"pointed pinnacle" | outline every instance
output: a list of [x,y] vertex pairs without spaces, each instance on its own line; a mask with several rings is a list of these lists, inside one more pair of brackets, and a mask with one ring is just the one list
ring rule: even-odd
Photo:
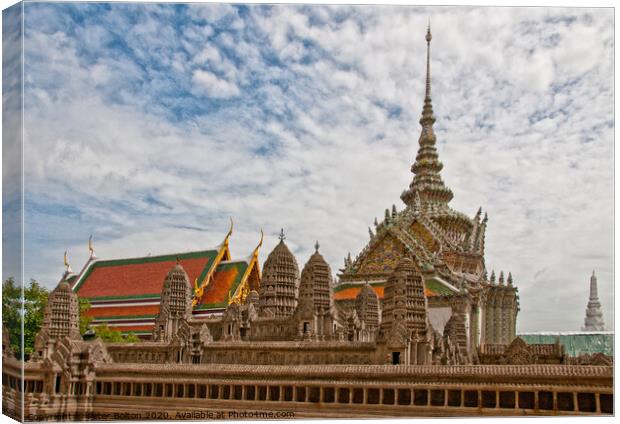
[[280,241],[284,241],[285,237],[286,239],[285,234],[283,228],[282,228],[278,237]]
[[315,252],[318,253],[318,252],[320,245],[318,241],[318,239],[315,243],[314,248],[315,246]]

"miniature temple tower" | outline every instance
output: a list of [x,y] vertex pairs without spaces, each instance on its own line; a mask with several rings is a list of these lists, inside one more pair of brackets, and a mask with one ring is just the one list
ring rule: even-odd
[[33,356],[33,360],[42,360],[50,357],[57,342],[65,338],[73,340],[82,340],[79,330],[79,303],[77,295],[72,291],[68,282],[64,278],[49,295],[47,305],[45,309],[42,327],[35,340],[35,352]]
[[153,330],[153,340],[168,342],[172,340],[179,331],[183,323],[187,324],[192,312],[192,288],[190,284],[188,275],[178,261],[165,278],[162,290],[160,311],[155,321],[155,326]]
[[590,293],[586,311],[586,315],[584,323],[583,331],[604,331],[604,324],[601,306],[598,298],[597,283],[597,279],[594,270],[590,279]]
[[295,314],[299,325],[298,332],[302,339],[309,339],[324,340],[333,338],[335,334],[335,312],[331,290],[332,282],[331,269],[318,250],[319,246],[318,241],[315,245],[315,252],[310,258],[302,270],[299,291],[299,300]]
[[259,296],[258,309],[260,316],[284,317],[290,317],[296,309],[300,276],[297,261],[285,243],[284,231],[282,229],[279,237],[280,241],[264,262],[262,279]]
[[355,309],[359,322],[360,327],[357,339],[361,341],[375,341],[375,333],[379,325],[379,300],[377,294],[367,282],[363,287],[359,294],[357,296],[355,302]]
[[380,342],[385,344],[385,352],[389,357],[389,361],[394,364],[431,364],[430,336],[432,332],[428,323],[426,298],[424,294],[424,283],[421,275],[411,259],[405,257],[401,259],[395,270],[386,283],[385,287],[382,320],[380,327]]

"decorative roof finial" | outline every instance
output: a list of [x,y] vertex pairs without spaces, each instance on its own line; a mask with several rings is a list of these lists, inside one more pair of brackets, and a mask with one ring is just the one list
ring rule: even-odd
[[258,256],[258,252],[263,243],[264,235],[262,228],[260,229],[261,235],[261,236],[260,240],[258,244],[255,248],[253,254],[254,256]]
[[176,264],[179,265],[180,263],[180,258],[178,255],[176,258]]
[[68,254],[66,250],[65,249],[64,256],[64,265],[66,269],[66,272],[70,273],[71,272],[72,272],[70,265],[68,261]]
[[315,243],[314,248],[315,246],[315,253],[319,253],[318,252],[320,246],[318,240]]
[[88,247],[90,254],[90,259],[95,258],[94,247],[93,249],[92,238],[92,233],[89,237],[88,243]]
[[280,241],[284,241],[286,237],[285,238],[285,234],[283,229],[282,227],[280,233],[278,237]]
[[430,99],[431,93],[430,70],[430,42],[432,39],[431,29],[430,24],[430,17],[429,20],[427,31],[425,38],[427,42],[427,65],[426,86],[426,90],[425,97],[429,99]]

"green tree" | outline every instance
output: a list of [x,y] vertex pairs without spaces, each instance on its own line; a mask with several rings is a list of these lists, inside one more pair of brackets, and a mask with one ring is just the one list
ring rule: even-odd
[[[16,284],[14,278],[10,277],[3,284],[2,296],[3,318],[3,324],[9,332],[10,341],[10,345],[17,358],[28,359],[34,348],[34,344],[35,338],[41,327],[45,308],[49,292],[35,280],[31,278],[29,286],[24,287],[22,301],[22,291],[20,286]],[[23,316],[23,344],[24,348],[23,353],[21,344],[22,336],[22,326],[21,317]]]
[[138,342],[139,338],[135,334],[131,333],[124,336],[119,330],[110,329],[107,324],[98,325],[94,328],[95,334],[99,337],[105,342],[120,343],[129,343]]
[[89,328],[90,324],[92,322],[92,318],[85,313],[90,309],[91,305],[88,299],[84,298],[78,298],[79,302],[79,331],[81,335],[84,335]]

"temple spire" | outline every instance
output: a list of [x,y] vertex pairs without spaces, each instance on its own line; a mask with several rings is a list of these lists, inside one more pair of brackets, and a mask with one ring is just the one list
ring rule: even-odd
[[453,195],[452,191],[444,185],[440,175],[443,165],[439,160],[436,147],[436,138],[433,127],[435,120],[432,104],[431,95],[430,48],[432,36],[429,23],[425,38],[427,43],[426,82],[424,103],[421,117],[419,121],[422,129],[419,139],[419,147],[414,164],[411,167],[411,171],[415,175],[408,189],[401,194],[401,198],[406,205],[413,207],[418,195],[423,208],[436,209],[428,206],[447,207],[448,202],[452,199]]
[[426,87],[425,98],[430,100],[431,92],[430,66],[430,42],[432,38],[430,23],[430,18],[429,20],[426,37],[425,38],[427,42],[427,59],[426,82]]
[[594,270],[590,279],[590,294],[588,304],[587,303],[586,315],[584,323],[583,331],[604,331],[604,324],[601,306],[598,298],[597,279]]

